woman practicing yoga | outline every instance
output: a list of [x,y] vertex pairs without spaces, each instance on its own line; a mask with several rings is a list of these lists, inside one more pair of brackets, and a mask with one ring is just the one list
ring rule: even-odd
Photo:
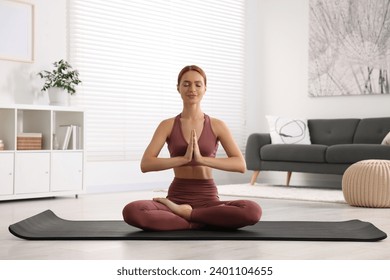
[[[258,204],[248,200],[220,201],[218,195],[217,188],[212,177],[212,169],[217,169],[244,173],[246,168],[244,159],[228,128],[222,121],[210,117],[202,112],[200,104],[206,91],[207,81],[204,71],[198,67],[193,65],[184,67],[179,74],[177,87],[183,102],[183,110],[178,116],[162,121],[157,128],[150,143],[144,153],[141,163],[142,172],[166,170],[173,168],[175,177],[169,188],[167,198],[158,197],[151,200],[143,200],[131,202],[124,207],[123,212],[124,220],[131,225],[146,230],[153,230],[157,231],[170,230],[198,229],[205,227],[235,229],[257,223],[260,219],[262,211]],[[223,158],[215,158],[218,147],[218,142],[220,142],[228,156]],[[158,155],[166,142],[171,158],[162,158]]]

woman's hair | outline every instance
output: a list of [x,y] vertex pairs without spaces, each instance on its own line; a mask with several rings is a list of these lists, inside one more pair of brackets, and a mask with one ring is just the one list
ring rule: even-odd
[[182,77],[186,72],[191,71],[195,71],[199,73],[204,79],[205,87],[207,84],[207,80],[205,72],[199,67],[195,65],[187,65],[189,66],[185,66],[180,72],[178,76],[178,85],[180,85],[180,82]]

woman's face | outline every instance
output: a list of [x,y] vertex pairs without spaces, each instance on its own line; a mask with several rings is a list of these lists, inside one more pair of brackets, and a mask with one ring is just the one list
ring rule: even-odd
[[204,95],[206,90],[206,86],[204,80],[204,79],[201,74],[196,71],[190,71],[186,72],[182,77],[178,86],[178,90],[181,95],[183,102],[194,103],[200,102]]

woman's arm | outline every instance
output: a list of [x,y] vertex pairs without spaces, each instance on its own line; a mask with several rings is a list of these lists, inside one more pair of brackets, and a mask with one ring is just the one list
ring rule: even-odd
[[212,122],[212,126],[213,130],[227,154],[227,158],[219,158],[203,157],[200,152],[198,144],[196,140],[197,138],[194,131],[193,133],[194,149],[194,159],[202,165],[217,169],[226,171],[239,172],[244,173],[246,170],[246,164],[243,156],[230,131],[224,122],[213,118]]
[[172,120],[165,120],[158,126],[153,136],[151,141],[145,151],[141,161],[140,167],[142,172],[159,171],[181,166],[191,161],[193,154],[193,146],[189,145],[186,154],[182,156],[170,158],[159,158],[158,156],[165,143],[167,138],[169,135],[172,128]]

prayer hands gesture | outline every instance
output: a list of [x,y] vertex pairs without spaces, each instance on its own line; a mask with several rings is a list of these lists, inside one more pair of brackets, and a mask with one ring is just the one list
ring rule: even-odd
[[198,143],[198,140],[195,129],[194,128],[191,132],[189,144],[187,148],[186,154],[183,156],[189,161],[187,162],[191,162],[193,160],[198,163],[200,163],[202,160],[202,155],[201,155]]

